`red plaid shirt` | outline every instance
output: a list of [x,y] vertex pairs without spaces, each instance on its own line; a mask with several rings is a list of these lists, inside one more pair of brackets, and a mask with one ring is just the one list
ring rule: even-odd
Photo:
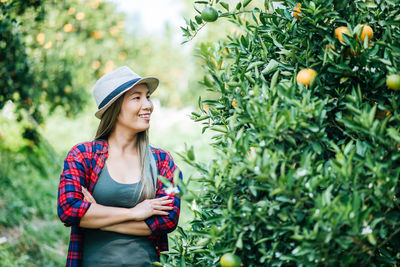
[[[58,215],[62,222],[67,226],[71,226],[71,233],[66,266],[81,266],[82,252],[83,230],[79,225],[81,219],[92,203],[83,200],[83,194],[81,190],[81,186],[86,187],[91,194],[101,171],[108,156],[108,145],[107,141],[95,140],[95,141],[78,144],[71,149],[64,162],[64,168],[60,178],[60,183],[58,189],[58,201],[57,205]],[[153,232],[148,238],[154,240],[155,247],[158,253],[162,251],[168,250],[168,244],[167,233],[171,232],[177,227],[180,210],[180,200],[179,196],[172,193],[168,194],[165,191],[166,186],[158,179],[158,189],[156,194],[156,198],[168,195],[173,199],[173,208],[168,215],[162,216],[153,216],[145,220],[145,222]],[[158,174],[173,182],[173,175],[176,168],[170,153],[164,150],[151,147],[152,152],[157,164]],[[182,178],[182,173],[180,172],[178,177]]]

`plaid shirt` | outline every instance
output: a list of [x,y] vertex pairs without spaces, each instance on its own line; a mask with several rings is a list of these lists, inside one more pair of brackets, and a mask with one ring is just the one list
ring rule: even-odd
[[[81,266],[83,234],[83,229],[79,226],[80,220],[92,203],[83,200],[83,194],[81,190],[81,186],[86,187],[90,193],[93,193],[94,187],[98,179],[102,169],[108,156],[108,141],[96,140],[95,141],[78,144],[71,149],[64,162],[64,168],[60,178],[60,183],[58,189],[58,196],[57,207],[58,215],[62,222],[67,226],[71,226],[71,233],[66,266]],[[177,227],[180,210],[180,198],[173,193],[169,194],[165,193],[166,186],[158,179],[158,189],[156,194],[156,198],[168,195],[174,199],[173,204],[173,208],[168,215],[160,216],[161,215],[153,216],[144,221],[152,231],[152,234],[148,237],[153,240],[158,254],[162,251],[168,250],[168,244],[167,233],[171,232]],[[164,150],[151,147],[152,152],[157,164],[158,174],[173,182],[173,175],[176,168],[170,153]],[[180,172],[178,177],[182,178],[182,173]]]

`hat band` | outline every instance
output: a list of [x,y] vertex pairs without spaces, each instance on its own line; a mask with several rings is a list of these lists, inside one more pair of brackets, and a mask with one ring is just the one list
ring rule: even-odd
[[123,84],[118,87],[107,96],[100,104],[98,108],[99,109],[100,109],[106,105],[108,103],[114,98],[118,95],[125,90],[130,87],[141,79],[142,78],[137,78],[132,80],[131,80]]

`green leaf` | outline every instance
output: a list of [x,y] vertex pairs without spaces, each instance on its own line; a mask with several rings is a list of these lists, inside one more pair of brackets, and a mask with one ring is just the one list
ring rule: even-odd
[[250,4],[252,0],[245,0],[243,3],[243,7],[245,7]]
[[220,2],[221,6],[229,12],[229,4],[224,2]]
[[278,76],[279,78],[279,72],[281,71],[277,70],[272,77],[270,85],[270,88],[271,90],[274,89],[277,82]]
[[237,248],[242,249],[243,247],[243,236],[244,232],[240,233],[235,245]]
[[265,68],[263,69],[261,73],[264,74],[268,74],[270,72],[274,71],[277,67],[279,64],[276,60],[272,59],[271,59]]

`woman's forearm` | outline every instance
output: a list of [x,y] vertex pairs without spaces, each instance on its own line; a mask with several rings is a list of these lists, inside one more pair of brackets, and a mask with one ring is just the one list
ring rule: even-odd
[[105,206],[96,203],[92,203],[91,205],[82,218],[81,218],[79,226],[85,228],[100,228],[111,225],[120,223],[125,221],[134,220],[134,214],[132,211],[132,209],[115,207]]
[[168,211],[174,209],[168,205],[173,201],[168,199],[168,196],[154,199],[146,199],[138,204],[133,208],[123,208],[106,206],[98,204],[96,202],[92,195],[84,188],[82,188],[85,200],[91,203],[85,214],[81,217],[79,226],[85,228],[101,228],[127,221],[132,221],[141,222],[154,215],[169,215]]
[[140,236],[147,236],[151,235],[152,231],[144,221],[127,221],[125,222],[119,223],[107,226],[100,228],[102,230],[106,231],[110,231],[124,234]]

